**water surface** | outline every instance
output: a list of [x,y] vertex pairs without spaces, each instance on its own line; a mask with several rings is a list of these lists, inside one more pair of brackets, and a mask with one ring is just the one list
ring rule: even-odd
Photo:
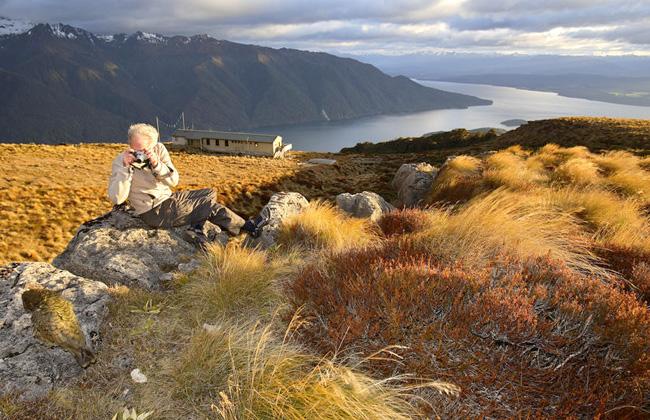
[[468,128],[494,127],[506,129],[514,128],[501,125],[502,121],[513,119],[535,120],[565,116],[584,116],[650,119],[650,107],[646,107],[616,104],[573,98],[562,97],[555,93],[534,91],[505,87],[487,85],[417,80],[424,85],[448,91],[472,95],[493,101],[493,105],[472,107],[465,109],[434,110],[415,113],[375,116],[343,121],[323,122],[258,129],[256,132],[265,132],[282,135],[284,143],[293,143],[293,149],[311,151],[338,151],[343,147],[352,146],[361,141],[380,142],[403,136],[416,136],[435,131],[446,131],[456,128]]

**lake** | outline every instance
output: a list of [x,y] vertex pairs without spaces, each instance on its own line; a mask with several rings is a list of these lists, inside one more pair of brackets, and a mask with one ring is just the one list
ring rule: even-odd
[[564,116],[595,116],[650,119],[650,107],[623,105],[580,99],[563,97],[553,93],[487,85],[415,80],[420,84],[443,90],[471,95],[492,100],[494,105],[472,107],[465,109],[436,110],[404,114],[374,116],[342,121],[312,123],[259,129],[253,131],[266,132],[282,135],[284,143],[292,143],[295,150],[337,152],[343,147],[352,146],[361,141],[381,142],[404,136],[417,136],[436,131],[446,131],[458,128],[472,128],[492,127],[512,129],[501,124],[503,120],[516,119],[531,120],[552,118]]

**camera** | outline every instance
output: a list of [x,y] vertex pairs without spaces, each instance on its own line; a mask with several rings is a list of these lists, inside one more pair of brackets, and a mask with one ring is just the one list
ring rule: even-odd
[[146,154],[142,151],[136,151],[132,152],[132,156],[133,155],[135,159],[134,160],[131,164],[132,166],[138,169],[142,169],[150,164],[149,160]]

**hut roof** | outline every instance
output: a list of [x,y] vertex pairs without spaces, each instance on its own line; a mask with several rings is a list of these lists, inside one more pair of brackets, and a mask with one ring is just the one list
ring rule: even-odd
[[184,137],[188,139],[199,139],[203,138],[242,141],[267,142],[271,143],[278,137],[277,135],[253,133],[221,131],[203,130],[178,129],[171,135],[175,137]]

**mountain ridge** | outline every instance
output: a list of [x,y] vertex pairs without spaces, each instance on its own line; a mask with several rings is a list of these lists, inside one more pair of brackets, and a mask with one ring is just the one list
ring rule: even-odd
[[422,86],[403,76],[388,76],[372,65],[326,53],[264,47],[219,40],[206,35],[184,36],[166,36],[139,31],[132,34],[98,35],[69,25],[40,23],[25,32],[0,36],[0,92],[6,99],[0,106],[0,141],[56,143],[84,139],[91,141],[107,141],[121,138],[129,124],[135,121],[154,121],[156,116],[171,122],[182,112],[198,127],[209,129],[239,130],[307,122],[350,119],[365,116],[492,104],[490,101]]

